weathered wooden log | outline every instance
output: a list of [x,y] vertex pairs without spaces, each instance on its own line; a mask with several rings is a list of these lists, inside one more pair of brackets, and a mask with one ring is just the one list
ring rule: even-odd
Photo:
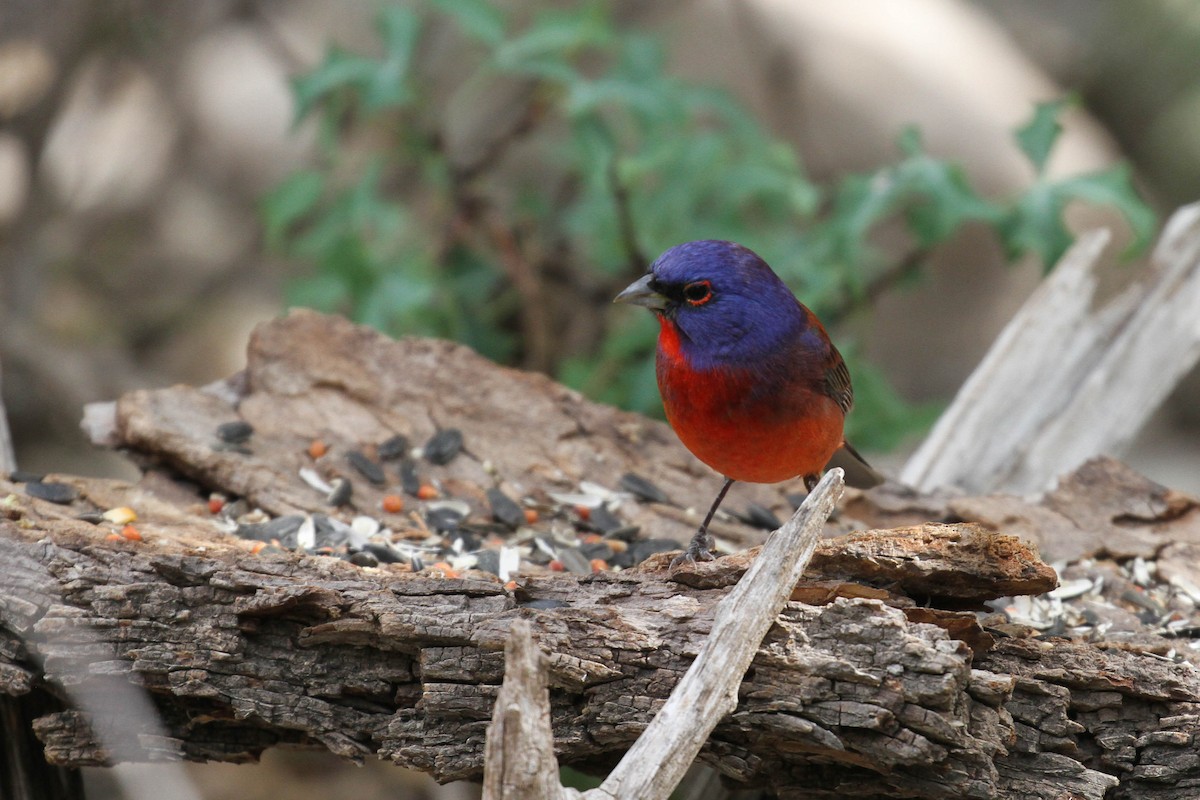
[[[529,579],[515,594],[484,578],[447,579],[358,568],[338,560],[285,554],[248,558],[236,543],[159,536],[149,524],[143,543],[106,542],[93,525],[69,520],[41,520],[12,507],[0,528],[4,627],[27,638],[29,656],[3,659],[1,690],[21,695],[32,671],[53,687],[131,679],[149,690],[170,739],[124,741],[120,753],[102,746],[77,711],[48,713],[35,726],[53,761],[85,765],[168,754],[197,759],[246,760],[277,743],[318,743],[351,758],[375,753],[446,779],[480,777],[484,731],[504,671],[501,653],[512,618],[527,618],[548,655],[554,732],[563,762],[597,770],[630,746],[706,639],[714,606],[729,588],[689,589],[649,570]],[[790,604],[758,652],[740,692],[739,708],[717,728],[701,756],[738,783],[768,785],[790,797],[861,796],[995,797],[1007,791],[1005,773],[1028,782],[1027,762],[1047,753],[1072,759],[1039,784],[1039,790],[1113,782],[1098,773],[1128,764],[1129,786],[1148,787],[1141,797],[1183,797],[1164,788],[1196,774],[1195,767],[1165,756],[1159,770],[1137,770],[1147,753],[1187,749],[1200,708],[1200,677],[1193,668],[1146,654],[1023,640],[1002,640],[981,657],[936,626],[910,622],[902,612],[875,600],[837,598],[824,607]],[[1031,717],[1029,693],[1053,694],[1060,714]],[[1153,737],[1163,716],[1177,719],[1166,743]],[[1073,725],[1063,721],[1089,706],[1099,712]]]
[[1166,226],[1148,269],[1138,282],[1102,304],[1096,301],[1100,257],[1109,237],[1105,230],[1083,235],[1010,322],[901,473],[901,481],[927,491],[954,485],[972,492],[1007,491],[1020,493],[1045,490],[1054,479],[1098,454],[1120,452],[1200,357],[1200,205],[1194,204],[1178,210]]
[[[500,485],[519,497],[546,498],[589,480],[612,489],[629,470],[650,478],[669,498],[621,502],[622,520],[686,539],[713,487],[661,424],[597,407],[546,380],[496,368],[453,344],[394,342],[337,320],[298,312],[257,332],[246,374],[207,391],[180,387],[124,397],[108,417],[118,442],[174,472],[131,484],[59,476],[80,495],[68,506],[31,498],[28,485],[0,482],[0,693],[21,697],[40,690],[59,700],[33,723],[52,761],[75,765],[153,758],[241,761],[279,743],[318,745],[353,759],[374,753],[447,780],[481,776],[485,732],[503,676],[503,650],[513,619],[526,619],[547,658],[552,728],[561,762],[603,772],[635,741],[707,640],[716,605],[745,572],[753,551],[667,575],[663,558],[620,572],[527,574],[512,587],[485,573],[410,572],[407,565],[361,567],[338,559],[264,548],[220,531],[201,501],[213,489],[276,513],[378,514],[381,490],[357,478],[353,502],[334,510],[296,474],[302,465],[350,476],[345,451],[401,432],[419,444],[441,426],[462,429],[470,455],[429,471],[444,491],[478,507],[483,487]],[[999,595],[1047,592],[1055,577],[1028,546],[976,524],[923,524],[909,530],[864,532],[820,543],[809,571],[756,653],[740,689],[737,708],[715,728],[700,756],[735,784],[766,786],[782,797],[1139,797],[1188,798],[1200,770],[1187,754],[1196,737],[1200,679],[1191,663],[1160,657],[1150,648],[1029,637],[1010,626],[985,630],[968,608]],[[961,519],[968,499],[909,495],[857,495],[825,534],[846,533],[858,518]],[[1063,495],[1053,513],[1075,526],[1140,524],[1132,495],[1088,518]],[[132,728],[113,686],[142,685],[162,720],[155,728]],[[1169,499],[1140,505],[1165,512],[1145,522],[1159,539],[1190,525],[1196,509]],[[119,524],[78,520],[77,515],[122,506],[138,510],[137,537],[124,538]],[[217,423],[251,420],[255,435],[242,450],[218,446]],[[778,488],[748,487],[738,501],[791,511],[791,503]],[[729,541],[756,543],[761,533],[727,519],[721,527]],[[114,700],[85,717],[71,702],[80,693]],[[428,535],[414,519],[383,517],[401,535]],[[318,436],[330,446],[330,455],[312,457],[307,444]],[[171,477],[181,472],[204,488],[188,490]],[[1003,529],[1005,516],[981,520]]]

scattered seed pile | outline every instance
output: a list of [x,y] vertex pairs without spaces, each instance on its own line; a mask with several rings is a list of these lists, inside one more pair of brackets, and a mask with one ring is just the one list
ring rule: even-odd
[[[664,424],[594,404],[544,377],[498,367],[459,345],[431,340],[392,340],[336,318],[299,310],[259,328],[250,342],[246,372],[204,389],[184,387],[130,393],[106,410],[107,424],[92,427],[93,437],[194,483],[215,529],[234,534],[251,553],[289,550],[336,557],[366,567],[455,575],[473,569],[507,582],[516,574],[621,570],[688,540],[720,481],[686,452]],[[862,527],[891,528],[928,522],[970,522],[1032,540],[1061,573],[1062,585],[1047,596],[1005,598],[979,613],[984,627],[1006,636],[1052,636],[1131,643],[1173,658],[1196,657],[1200,607],[1200,502],[1147,481],[1113,460],[1100,459],[1081,468],[1038,502],[1009,496],[917,495],[895,486],[849,495],[841,516],[827,527],[827,535]],[[800,503],[802,486],[796,482],[777,487],[737,484],[713,530],[730,550],[756,544]],[[70,485],[28,481],[27,494],[58,503],[74,500]],[[126,519],[108,535],[125,536],[133,522]],[[88,518],[118,511],[102,507]]]
[[[691,537],[721,480],[689,455],[664,424],[595,404],[544,377],[495,366],[460,345],[434,340],[392,340],[338,318],[298,310],[257,330],[250,341],[247,370],[226,381],[204,388],[183,387],[133,392],[100,412],[106,423],[91,430],[95,439],[127,450],[146,467],[190,480],[215,528],[238,537],[252,553],[294,551],[340,558],[364,567],[440,572],[451,577],[475,569],[507,581],[516,574],[562,571],[582,574],[630,567]],[[713,531],[732,550],[760,542],[764,531],[777,528],[803,498],[798,481],[781,487],[738,486]],[[27,493],[54,491],[55,483],[27,482]]]

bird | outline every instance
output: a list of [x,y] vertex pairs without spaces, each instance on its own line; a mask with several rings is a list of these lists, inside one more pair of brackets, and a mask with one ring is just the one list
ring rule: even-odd
[[853,391],[847,366],[816,315],[804,306],[764,260],[747,247],[725,240],[696,240],[670,247],[651,264],[649,271],[618,294],[613,302],[643,306],[654,312],[660,325],[656,350],[656,375],[666,418],[683,444],[700,460],[726,479],[686,551],[671,563],[672,570],[684,562],[713,560],[713,542],[707,528],[733,482],[776,483],[800,476],[810,493],[836,452],[848,467],[849,483],[867,488],[884,480],[844,439],[844,418],[853,406]]

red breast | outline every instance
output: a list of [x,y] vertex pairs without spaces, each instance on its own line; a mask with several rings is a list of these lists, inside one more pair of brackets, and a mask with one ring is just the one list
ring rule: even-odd
[[821,390],[819,372],[804,370],[801,362],[795,368],[772,372],[759,366],[722,367],[700,371],[692,368],[684,357],[674,323],[660,316],[661,327],[657,359],[657,377],[668,420],[685,446],[702,461],[728,478],[741,481],[772,483],[822,471],[843,440],[844,413],[835,400]]

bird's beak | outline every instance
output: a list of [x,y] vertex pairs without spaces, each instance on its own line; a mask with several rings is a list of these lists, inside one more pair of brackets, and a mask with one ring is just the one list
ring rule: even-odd
[[668,298],[651,287],[653,274],[648,273],[627,287],[614,298],[614,303],[625,303],[643,306],[651,309],[660,311],[667,308]]

